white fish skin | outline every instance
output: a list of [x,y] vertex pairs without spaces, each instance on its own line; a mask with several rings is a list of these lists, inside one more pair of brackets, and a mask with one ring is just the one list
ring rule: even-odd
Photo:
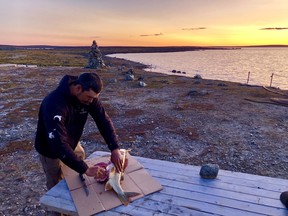
[[122,204],[126,206],[128,205],[130,201],[129,198],[132,197],[139,195],[140,195],[139,193],[135,192],[124,192],[124,191],[121,186],[121,179],[122,173],[118,173],[113,163],[109,164],[111,165],[108,165],[107,170],[111,170],[109,172],[109,179],[106,184],[105,187],[105,191],[113,189],[114,191],[117,195]]

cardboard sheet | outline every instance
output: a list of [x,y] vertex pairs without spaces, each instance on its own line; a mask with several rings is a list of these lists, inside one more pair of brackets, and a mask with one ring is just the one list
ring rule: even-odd
[[[118,206],[122,205],[116,194],[113,190],[107,191],[106,192],[104,188],[105,184],[98,183],[93,177],[89,177],[84,175],[86,184],[87,184],[89,191],[89,195],[87,196],[84,189],[78,173],[74,171],[66,166],[65,165],[62,169],[64,175],[75,205],[77,209],[79,216],[85,216],[92,215],[98,213],[102,211],[107,211]],[[138,161],[129,154],[127,157],[129,162],[127,167],[124,173],[124,180],[120,182],[122,187],[125,192],[138,192],[140,195],[131,198],[131,201],[138,199],[144,196],[160,190],[163,188],[144,168]],[[99,157],[86,160],[87,164],[94,165],[100,162],[108,163],[111,155],[107,156]]]

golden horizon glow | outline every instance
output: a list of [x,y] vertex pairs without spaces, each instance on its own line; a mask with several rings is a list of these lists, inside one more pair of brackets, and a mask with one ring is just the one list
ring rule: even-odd
[[288,19],[287,15],[288,5],[288,0],[235,0],[231,1],[221,0],[215,0],[211,2],[200,0],[159,0],[148,2],[143,0],[131,1],[127,0],[91,1],[63,0],[59,1],[55,0],[46,1],[32,0],[1,0],[0,5],[2,11],[0,15],[0,44],[7,45],[44,45],[67,46],[87,46],[91,45],[92,40],[96,40],[99,46],[238,46],[261,45],[288,45]]

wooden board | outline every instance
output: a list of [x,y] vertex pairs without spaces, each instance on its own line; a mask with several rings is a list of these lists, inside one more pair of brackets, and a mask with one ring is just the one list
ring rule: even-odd
[[260,103],[269,104],[284,106],[288,106],[288,102],[287,99],[277,98],[245,98],[245,100],[252,102]]
[[[103,211],[107,211],[118,206],[123,205],[113,190],[105,191],[105,184],[98,183],[94,178],[83,175],[89,191],[88,195],[86,194],[81,181],[78,173],[66,166],[62,168],[63,173],[77,210],[78,214],[82,216],[95,214]],[[132,197],[131,201],[138,199],[148,194],[153,193],[162,189],[162,187],[144,168],[135,158],[128,154],[127,158],[129,162],[127,167],[124,173],[124,179],[121,183],[121,186],[125,192],[135,192],[139,194],[139,195]],[[94,155],[96,156],[86,160],[87,164],[92,166],[98,163],[103,162],[107,163],[110,159],[110,155]]]
[[[146,196],[134,201],[128,206],[120,206],[107,211],[96,215],[141,215],[193,215],[206,216],[211,215],[244,216],[267,215],[280,216],[288,215],[288,211],[279,199],[281,192],[288,191],[288,180],[228,171],[220,169],[217,179],[212,180],[202,179],[199,174],[201,167],[139,157],[135,157],[156,180],[163,186],[163,190]],[[62,181],[56,186],[57,190],[53,188],[42,197],[40,201],[42,205],[54,210],[57,207],[60,212],[74,211],[74,215],[76,210],[71,197],[67,196],[69,192],[65,181]],[[60,190],[63,197],[57,197],[61,202],[66,203],[61,208],[52,200],[58,195]],[[90,157],[97,157],[106,154],[105,152],[96,152]]]
[[275,94],[276,94],[282,95],[288,97],[288,94],[286,93],[282,90],[278,89],[278,90],[272,87],[269,87],[263,86],[264,89]]
[[278,103],[286,105],[288,105],[288,99],[286,98],[271,98],[272,101]]

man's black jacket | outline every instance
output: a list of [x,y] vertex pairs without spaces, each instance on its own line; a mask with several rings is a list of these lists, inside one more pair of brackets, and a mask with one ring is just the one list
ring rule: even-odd
[[88,167],[86,163],[78,158],[75,154],[74,150],[80,140],[89,113],[95,121],[100,132],[111,151],[119,147],[114,127],[109,117],[98,99],[94,99],[91,105],[84,105],[79,103],[76,97],[70,94],[69,84],[78,78],[77,77],[65,75],[62,79],[58,87],[52,92],[44,98],[40,107],[35,143],[36,150],[42,155],[54,159],[59,158],[61,161],[74,170],[82,174],[85,173]]

